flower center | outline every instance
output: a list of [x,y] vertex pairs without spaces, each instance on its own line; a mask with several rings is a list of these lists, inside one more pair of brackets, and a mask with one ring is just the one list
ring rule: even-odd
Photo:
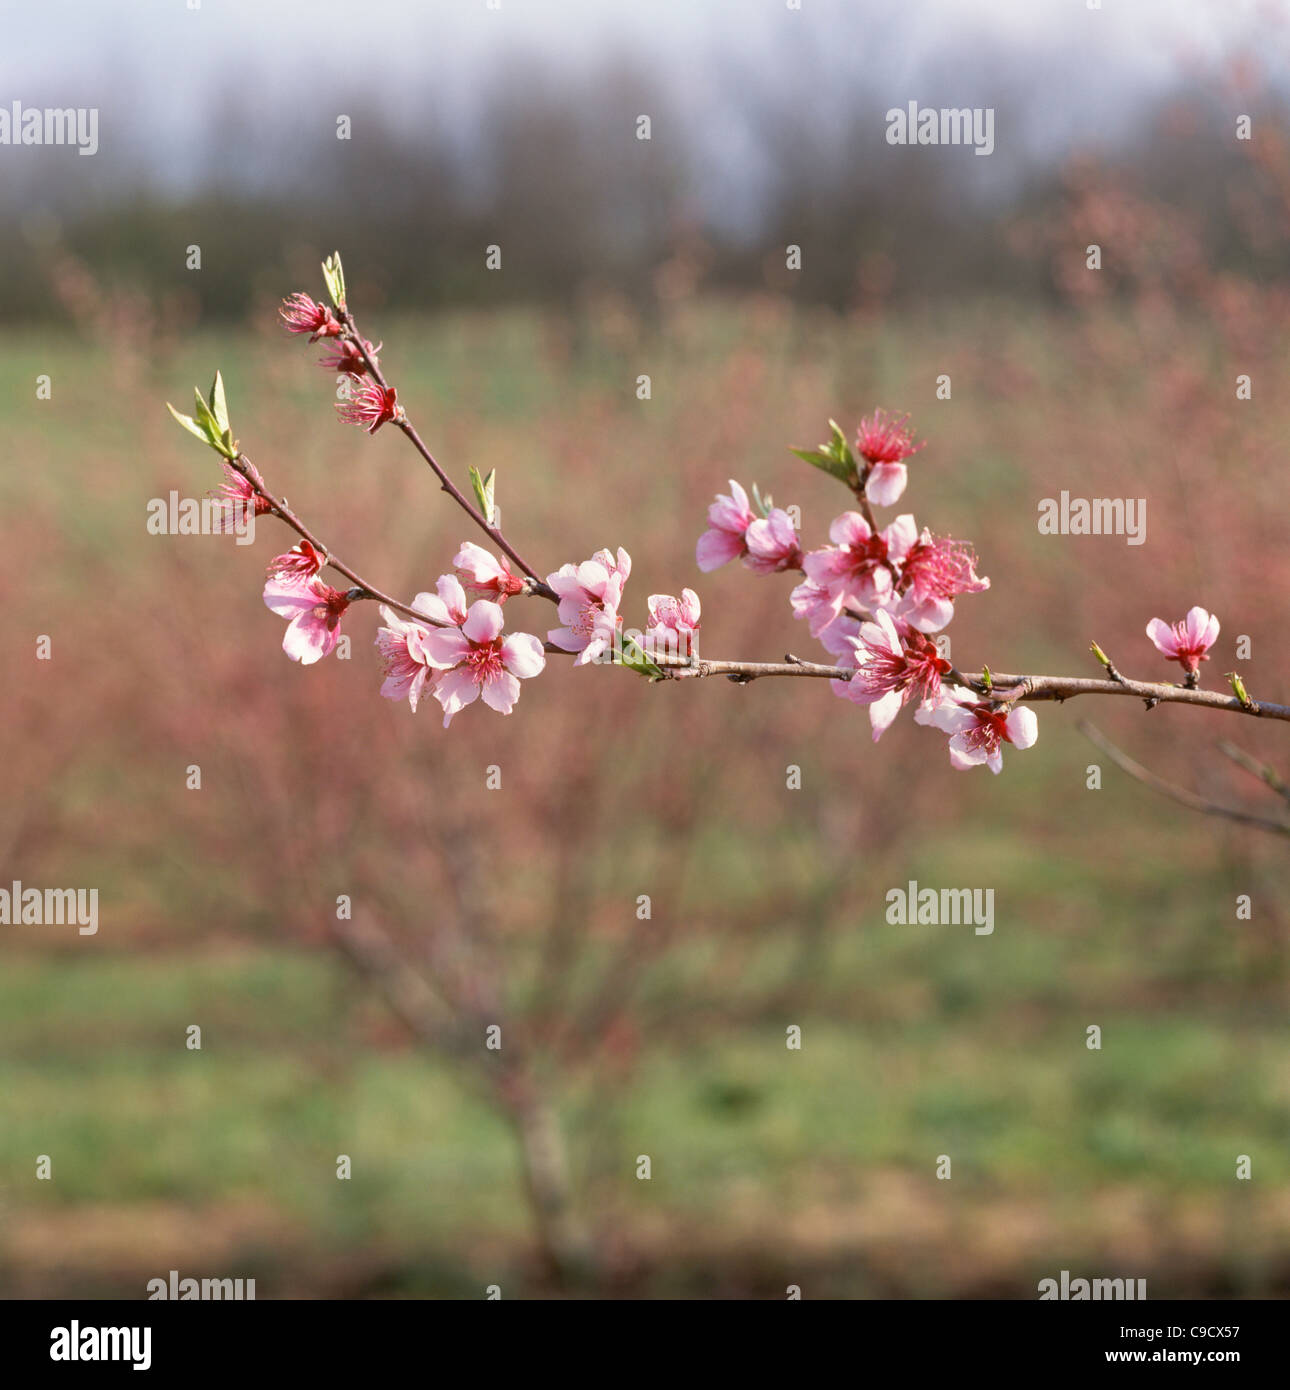
[[905,588],[913,588],[925,596],[943,599],[951,599],[967,588],[971,581],[975,558],[969,548],[958,543],[945,541],[934,541],[930,543],[919,542],[906,558],[903,575]]
[[338,625],[342,616],[348,607],[350,600],[342,593],[329,586],[321,586],[324,592],[320,596],[321,602],[312,609],[312,616],[319,621],[324,622],[328,630],[334,630]]
[[870,659],[864,665],[862,678],[869,689],[887,691],[904,691],[906,700],[915,694],[923,698],[934,696],[941,686],[941,677],[951,669],[951,663],[940,656],[934,644],[918,632],[911,632],[902,642],[902,652],[892,652],[887,646],[864,643]]
[[493,680],[505,672],[502,654],[502,638],[496,638],[492,642],[481,644],[473,644],[462,663],[471,673],[478,684]]
[[979,703],[971,707],[977,721],[977,727],[966,732],[965,741],[970,747],[983,749],[988,753],[994,753],[1003,741],[1012,742],[1007,729],[1007,711],[997,710],[988,705]]
[[879,534],[874,534],[860,545],[849,547],[849,567],[852,574],[858,577],[866,576],[876,568],[887,563],[888,549],[886,540]]
[[590,638],[594,635],[597,621],[600,614],[603,610],[603,603],[598,600],[588,598],[584,603],[571,626],[574,633],[581,637]]

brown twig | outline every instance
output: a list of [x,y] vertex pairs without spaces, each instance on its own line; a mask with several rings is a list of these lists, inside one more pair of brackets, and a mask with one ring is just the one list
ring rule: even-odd
[[683,679],[725,676],[746,683],[763,677],[792,676],[849,680],[852,670],[827,664],[802,661],[791,656],[783,663],[699,659],[682,656],[655,655],[650,657],[658,667],[666,672],[668,679]]
[[271,493],[246,455],[239,454],[228,462],[269,505],[271,514],[279,518],[326,558],[326,565],[349,579],[355,587],[363,591],[359,597],[380,602],[409,617],[430,626],[443,626],[435,620],[381,591],[343,562],[336,558],[284,501]]
[[1219,750],[1230,760],[1265,784],[1285,800],[1290,801],[1290,785],[1273,769],[1224,739],[1218,744]]
[[[500,529],[488,521],[484,516],[465,496],[430,452],[404,411],[402,418],[394,421],[434,473],[440,485],[502,551],[533,581],[532,592],[556,602],[558,598],[537,572],[507,540]],[[336,312],[345,330],[344,336],[359,353],[371,378],[383,389],[388,389],[388,383],[357,327],[353,314],[348,308],[341,307]]]
[[1290,822],[1220,805],[1187,789],[1166,781],[1129,757],[1088,721],[1080,720],[1075,727],[1112,760],[1126,774],[1155,792],[1191,810],[1255,827],[1273,833],[1290,836]]
[[[1160,703],[1179,703],[1281,720],[1290,720],[1290,706],[1250,700],[1244,703],[1239,698],[1201,689],[1191,689],[1165,683],[1142,682],[1121,677],[1118,681],[1070,677],[1032,676],[992,673],[994,699],[1011,701],[1020,700],[1031,702],[1055,700],[1060,701],[1080,695],[1096,694],[1129,696]],[[967,673],[964,678],[974,690],[985,692],[982,673]]]

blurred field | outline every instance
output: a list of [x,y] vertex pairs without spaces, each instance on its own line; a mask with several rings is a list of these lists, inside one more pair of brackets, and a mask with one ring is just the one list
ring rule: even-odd
[[[263,564],[283,547],[266,524],[254,548],[145,533],[146,499],[215,486],[214,460],[164,415],[221,366],[242,446],[338,554],[395,594],[431,586],[465,532],[401,439],[361,437],[329,420],[329,379],[268,324],[257,332],[101,343],[22,332],[0,346],[0,406],[11,462],[0,474],[6,678],[1,881],[99,886],[102,928],[92,940],[47,928],[0,928],[0,1295],[139,1295],[166,1270],[256,1277],[259,1296],[542,1294],[512,1135],[445,1058],[414,1047],[377,997],[321,945],[315,918],[344,891],[412,942],[446,931],[443,825],[466,826],[483,849],[474,874],[507,970],[497,988],[542,1046],[613,979],[636,934],[664,932],[614,1022],[574,1066],[549,1062],[582,1204],[605,1245],[601,1294],[739,1296],[1034,1296],[1036,1280],[1060,1272],[1147,1278],[1150,1297],[1290,1293],[1285,847],[1184,813],[1107,769],[1103,791],[1084,789],[1094,750],[1072,727],[1084,713],[1157,771],[1231,801],[1260,794],[1231,782],[1212,746],[1222,734],[1290,771],[1282,729],[1168,709],[1040,707],[1041,741],[997,777],[951,772],[941,737],[904,721],[874,749],[864,714],[807,682],[652,688],[625,673],[549,666],[506,721],[472,708],[445,734],[434,714],[379,701],[373,611],[353,616],[354,659],[297,670],[259,596]],[[637,622],[649,592],[699,589],[708,656],[815,654],[787,608],[788,583],[733,569],[697,577],[691,557],[707,500],[733,476],[801,506],[806,537],[821,538],[846,496],[787,453],[878,405],[911,410],[928,448],[913,460],[907,506],[936,530],[972,539],[994,589],[963,601],[951,635],[959,664],[1091,674],[1093,637],[1131,674],[1163,676],[1141,628],[1199,602],[1222,615],[1225,644],[1208,680],[1235,664],[1228,638],[1250,634],[1253,693],[1290,699],[1279,473],[1290,403],[1272,397],[1285,317],[1256,295],[1228,317],[1179,312],[1167,299],[1074,312],[981,302],[936,315],[844,319],[766,299],[681,301],[651,325],[612,301],[559,316],[511,312],[367,323],[417,424],[455,476],[496,466],[507,531],[547,569],[612,543],[631,549]],[[1148,496],[1148,543],[1038,536],[1035,503],[1063,488],[1085,496]],[[884,894],[908,881],[995,889],[996,931],[886,925]],[[544,955],[551,933],[570,921],[580,936],[568,957]],[[1234,400],[1236,371],[1254,375],[1254,401]],[[31,659],[37,633],[53,635],[54,661]],[[953,376],[953,401],[934,400],[937,374]],[[648,892],[655,920],[636,922],[635,896]],[[35,1181],[36,1155],[52,1156],[54,1180]],[[503,792],[483,790],[491,763],[504,768]],[[203,1026],[203,1051],[184,1050],[188,1024]],[[1235,1181],[1237,1155],[1253,1157],[1253,1182]],[[36,373],[52,376],[53,400],[35,400]],[[634,1179],[637,1154],[653,1156],[652,1181]],[[184,790],[188,764],[203,766],[203,790]]]

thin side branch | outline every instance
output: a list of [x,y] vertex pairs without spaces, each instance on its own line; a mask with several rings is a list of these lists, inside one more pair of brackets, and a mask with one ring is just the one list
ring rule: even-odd
[[[433,471],[441,486],[484,532],[533,582],[532,592],[555,601],[557,597],[537,572],[507,540],[500,529],[489,522],[461,491],[434,457],[404,412],[403,417],[394,422]],[[372,379],[383,389],[388,389],[388,384],[357,326],[353,314],[346,308],[338,308],[337,314],[345,330],[345,337],[358,351]]]
[[229,460],[231,466],[239,472],[269,506],[271,512],[327,558],[327,565],[351,581],[354,587],[363,591],[362,597],[382,603],[410,618],[430,626],[442,626],[433,619],[381,591],[343,562],[336,558],[284,501],[271,493],[246,455],[240,453],[235,459]]
[[1189,809],[1281,835],[1290,836],[1290,823],[1279,819],[1223,806],[1184,788],[1164,780],[1128,756],[1088,721],[1082,720],[1075,726],[1126,774],[1155,792]]
[[1261,781],[1284,799],[1290,802],[1290,785],[1273,769],[1226,740],[1219,742],[1219,750],[1234,763]]

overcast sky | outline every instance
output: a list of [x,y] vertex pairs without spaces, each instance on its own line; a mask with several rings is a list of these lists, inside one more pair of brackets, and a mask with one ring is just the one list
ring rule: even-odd
[[997,105],[1011,112],[1010,155],[1060,152],[1076,144],[1099,144],[1131,130],[1134,114],[1169,89],[1216,70],[1232,55],[1287,53],[1284,0],[1105,0],[1093,11],[1085,0],[803,0],[799,11],[780,0],[502,0],[495,10],[484,0],[204,0],[193,10],[188,0],[0,0],[0,104],[100,106],[103,141],[129,142],[164,181],[181,191],[195,156],[219,137],[210,127],[220,90],[235,89],[255,120],[334,120],[335,113],[378,103],[407,121],[434,121],[466,138],[496,83],[575,76],[613,59],[630,60],[672,96],[720,161],[757,163],[735,110],[760,95],[814,108],[824,121],[832,92],[859,89],[886,107],[913,99],[931,106]]

